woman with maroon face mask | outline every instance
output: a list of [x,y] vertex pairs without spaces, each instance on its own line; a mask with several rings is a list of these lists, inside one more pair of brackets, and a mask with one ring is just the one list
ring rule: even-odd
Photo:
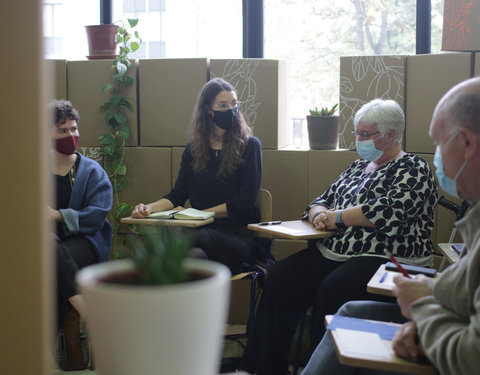
[[53,205],[47,207],[47,215],[56,225],[55,232],[57,271],[58,311],[59,327],[62,323],[62,318],[66,310],[73,306],[84,320],[86,315],[82,297],[78,294],[75,283],[75,275],[79,269],[91,264],[107,260],[110,249],[112,236],[112,229],[107,217],[112,205],[112,186],[105,171],[97,162],[84,156],[77,152],[79,137],[78,123],[80,118],[78,112],[68,100],[55,100],[50,106],[54,116],[50,130],[51,147],[50,154],[50,166],[54,180],[55,192]]

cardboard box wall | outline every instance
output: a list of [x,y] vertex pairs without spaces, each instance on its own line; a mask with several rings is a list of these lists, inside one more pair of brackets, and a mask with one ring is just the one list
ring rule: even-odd
[[480,2],[477,0],[444,0],[443,24],[442,41],[442,51],[480,51]]
[[[112,60],[92,60],[90,61],[69,61],[67,67],[68,98],[79,112],[80,116],[79,130],[80,134],[79,144],[82,146],[100,146],[99,137],[102,134],[111,134],[111,128],[105,121],[105,113],[100,111],[100,106],[108,100],[110,96],[110,91],[103,93],[103,85],[107,83],[112,83]],[[130,129],[131,136],[127,143],[128,146],[138,146],[137,114],[137,97],[136,82],[133,85],[126,89],[124,95],[134,108],[134,112],[127,110],[125,112]],[[135,67],[131,73],[135,80]]]
[[251,59],[225,60],[217,59],[210,59],[210,78],[219,77],[224,79],[230,83],[236,88],[238,99],[241,103],[240,109],[248,124],[252,127],[255,136],[261,140],[264,149],[276,149],[286,147],[290,142],[290,134],[287,123],[288,116],[287,109],[287,62],[283,60]]
[[67,60],[45,59],[44,61],[45,67],[47,70],[47,75],[53,78],[55,81],[54,85],[50,85],[49,88],[51,90],[48,94],[48,99],[67,99]]
[[134,205],[140,203],[150,203],[159,199],[171,190],[171,161],[172,159],[171,148],[155,147],[127,147],[125,157],[129,182],[128,186],[119,195],[119,201]]
[[474,72],[474,76],[480,76],[480,53],[475,53],[475,61]]
[[440,99],[451,87],[464,80],[470,78],[471,70],[471,53],[447,53],[445,54],[408,56],[407,61],[406,122],[406,132],[405,151],[415,153],[434,153],[435,150],[434,145],[429,135],[429,127],[434,109]]
[[208,80],[207,71],[208,60],[204,58],[196,58],[194,59],[161,59],[139,60],[139,92],[140,104],[139,108],[141,129],[140,136],[140,146],[183,146],[187,143],[189,130],[192,114],[199,92]]
[[355,138],[351,132],[354,128],[353,121],[355,114],[362,105],[371,100],[377,98],[390,99],[395,100],[405,110],[405,74],[406,56],[342,56],[340,59],[340,81],[339,144],[339,148],[344,149],[355,149]]

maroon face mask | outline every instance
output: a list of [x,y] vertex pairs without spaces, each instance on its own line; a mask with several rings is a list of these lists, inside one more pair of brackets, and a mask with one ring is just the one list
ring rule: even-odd
[[55,141],[55,149],[60,153],[66,155],[70,155],[74,153],[77,149],[79,138],[79,136],[68,136],[63,138],[57,139]]

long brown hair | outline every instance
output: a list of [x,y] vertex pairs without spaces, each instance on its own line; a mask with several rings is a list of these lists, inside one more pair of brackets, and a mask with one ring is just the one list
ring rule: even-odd
[[[194,160],[193,164],[193,168],[196,173],[205,169],[209,160],[210,138],[215,125],[209,111],[217,95],[222,91],[232,91],[236,92],[232,85],[220,78],[214,78],[205,84],[198,97],[192,117],[191,130],[192,144],[191,148]],[[230,129],[225,132],[223,140],[221,153],[222,157],[217,177],[221,178],[226,177],[234,173],[237,168],[243,161],[242,156],[252,131],[245,121],[243,116],[239,111],[238,121]]]

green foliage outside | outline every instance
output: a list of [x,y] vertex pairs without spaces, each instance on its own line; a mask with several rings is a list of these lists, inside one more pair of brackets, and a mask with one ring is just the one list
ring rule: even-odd
[[125,161],[125,145],[130,136],[130,129],[126,115],[126,111],[134,111],[134,107],[127,99],[125,95],[126,90],[135,83],[132,73],[134,66],[129,59],[129,53],[138,50],[141,42],[138,32],[133,30],[138,23],[138,19],[128,19],[128,24],[121,23],[116,36],[116,41],[119,51],[117,58],[112,63],[112,83],[103,84],[103,93],[109,93],[110,97],[99,109],[105,113],[105,120],[111,129],[111,133],[100,135],[99,140],[103,147],[100,152],[104,159],[104,165],[113,187],[113,207],[109,218],[113,228],[113,236],[114,240],[113,249],[114,257],[118,257],[117,248],[118,234],[121,218],[129,215],[134,207],[126,203],[120,202],[118,194],[128,186],[127,168]]

